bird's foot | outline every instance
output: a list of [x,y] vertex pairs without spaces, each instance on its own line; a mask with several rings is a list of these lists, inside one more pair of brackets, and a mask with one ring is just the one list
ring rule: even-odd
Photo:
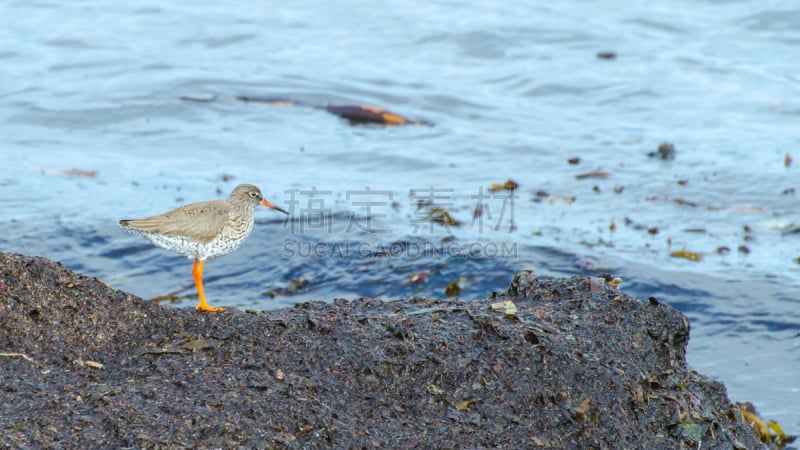
[[221,312],[225,310],[225,308],[223,307],[214,307],[210,306],[207,304],[199,304],[196,308],[196,310],[200,311],[213,312]]

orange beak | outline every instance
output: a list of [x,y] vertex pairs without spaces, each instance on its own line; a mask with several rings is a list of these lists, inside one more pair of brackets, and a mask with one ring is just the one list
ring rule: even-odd
[[262,199],[260,203],[262,205],[269,208],[282,212],[288,215],[289,213],[283,209],[279,207],[278,207],[271,203],[263,199]]

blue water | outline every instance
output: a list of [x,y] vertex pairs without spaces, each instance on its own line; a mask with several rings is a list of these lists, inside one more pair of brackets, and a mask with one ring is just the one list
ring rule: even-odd
[[[195,305],[190,263],[117,228],[116,220],[160,213],[184,203],[224,197],[239,182],[257,183],[269,200],[292,211],[291,221],[268,209],[259,210],[255,232],[241,250],[205,265],[206,290],[211,304],[267,309],[312,299],[364,296],[403,298],[410,295],[443,296],[448,283],[458,283],[464,299],[504,290],[513,272],[524,267],[544,276],[610,273],[623,278],[624,291],[643,298],[653,295],[685,312],[693,322],[688,361],[701,372],[725,382],[733,401],[752,401],[766,418],[778,420],[786,431],[800,433],[800,264],[800,234],[786,234],[796,220],[800,138],[800,9],[779,1],[753,1],[581,2],[468,2],[306,2],[298,5],[243,2],[141,2],[119,5],[96,1],[56,3],[12,0],[0,4],[0,157],[0,249],[46,256],[148,299],[179,290],[180,306]],[[386,127],[354,126],[319,109],[238,102],[237,95],[287,98],[314,104],[374,104],[436,126]],[[461,226],[432,226],[416,203],[429,200],[447,209]],[[673,143],[677,153],[671,162],[647,157],[663,142]],[[519,182],[515,196],[487,191],[491,183]],[[702,253],[699,263],[668,256],[677,249]],[[575,175],[596,170],[609,172],[606,178],[575,179]],[[97,172],[92,178],[63,173],[69,169]],[[214,99],[208,103],[185,102],[181,95]],[[409,276],[427,272],[427,282],[409,283]],[[601,51],[615,51],[616,59],[598,59]],[[473,220],[474,208],[482,202],[484,215]]]

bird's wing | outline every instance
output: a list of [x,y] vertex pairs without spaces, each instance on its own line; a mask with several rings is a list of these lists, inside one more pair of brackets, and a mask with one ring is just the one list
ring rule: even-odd
[[219,234],[230,218],[230,207],[223,201],[210,201],[186,205],[160,215],[127,221],[122,224],[125,228],[142,231],[158,233],[169,236],[181,236],[205,243],[210,241]]

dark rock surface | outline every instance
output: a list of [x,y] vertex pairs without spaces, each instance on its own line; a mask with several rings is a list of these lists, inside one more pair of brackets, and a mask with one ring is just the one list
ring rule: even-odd
[[[493,299],[470,301],[419,299],[391,303],[368,299],[306,303],[282,310],[254,313],[232,310],[214,314],[152,304],[42,258],[0,253],[0,445],[12,448],[644,448],[761,448],[761,444],[727,399],[724,386],[687,368],[684,357],[690,326],[685,316],[666,305],[634,299],[596,278],[538,279],[526,271],[516,275],[508,292]],[[491,304],[511,299],[519,311],[496,311]]]

